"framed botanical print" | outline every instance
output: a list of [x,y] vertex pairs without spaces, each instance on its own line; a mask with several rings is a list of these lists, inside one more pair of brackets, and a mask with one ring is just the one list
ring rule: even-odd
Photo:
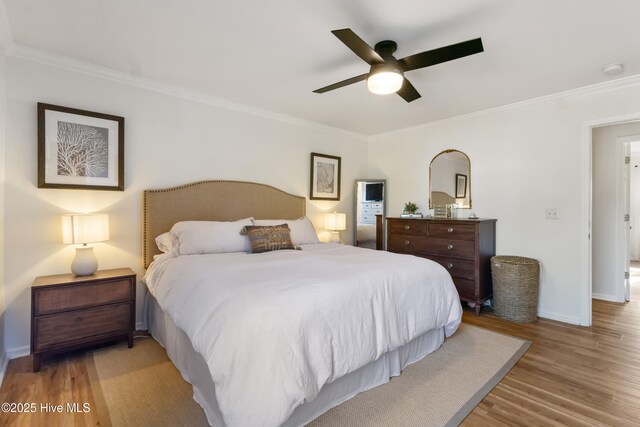
[[99,113],[42,103],[38,103],[38,188],[47,188],[111,190],[124,191],[124,117]]
[[340,157],[316,153],[311,153],[311,171],[310,200],[340,200],[341,161]]

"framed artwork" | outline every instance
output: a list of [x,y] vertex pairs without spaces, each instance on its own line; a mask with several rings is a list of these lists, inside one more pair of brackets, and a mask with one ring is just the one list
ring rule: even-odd
[[311,170],[310,200],[340,200],[341,161],[340,157],[316,153],[311,153]]
[[455,198],[466,198],[467,180],[467,175],[461,174],[456,174]]
[[84,189],[124,191],[124,117],[110,115],[42,103],[38,103],[38,188]]

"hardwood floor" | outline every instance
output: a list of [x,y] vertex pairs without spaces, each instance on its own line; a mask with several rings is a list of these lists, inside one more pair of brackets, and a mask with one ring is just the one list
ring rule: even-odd
[[[542,319],[535,323],[522,325],[502,320],[485,310],[480,317],[475,317],[472,311],[465,311],[463,321],[492,330],[532,341],[532,346],[509,373],[473,411],[463,422],[463,426],[626,426],[640,426],[640,262],[632,270],[632,277],[635,281],[632,291],[632,302],[621,304],[593,300],[593,327],[585,328]],[[0,413],[0,426],[81,426],[100,425],[96,413],[86,367],[81,353],[46,359],[40,373],[31,373],[31,357],[11,360],[0,391],[0,402],[35,403],[39,408],[41,403],[62,404],[77,402],[91,404],[92,411],[85,413],[44,413],[37,411],[33,414]]]

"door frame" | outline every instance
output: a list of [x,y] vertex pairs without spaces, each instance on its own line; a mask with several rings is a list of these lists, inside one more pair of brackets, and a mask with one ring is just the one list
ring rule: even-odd
[[581,252],[580,257],[583,268],[580,277],[582,285],[579,297],[580,315],[580,326],[592,326],[592,250],[591,246],[592,220],[592,185],[593,181],[592,164],[593,134],[593,128],[604,126],[622,124],[631,122],[640,121],[640,112],[633,113],[583,122],[582,129],[581,159],[582,163],[582,204],[581,227],[583,231],[581,238]]

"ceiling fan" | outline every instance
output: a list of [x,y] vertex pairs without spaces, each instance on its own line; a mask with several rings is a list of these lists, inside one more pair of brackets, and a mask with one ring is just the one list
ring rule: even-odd
[[373,93],[382,94],[398,93],[407,103],[422,97],[415,88],[404,75],[405,72],[438,64],[482,52],[484,51],[481,38],[474,39],[459,43],[415,54],[401,59],[396,59],[393,55],[397,48],[396,42],[389,40],[381,41],[372,48],[350,29],[332,30],[334,35],[357,55],[371,66],[369,72],[313,91],[317,93],[323,93],[349,85],[366,79],[369,90]]

